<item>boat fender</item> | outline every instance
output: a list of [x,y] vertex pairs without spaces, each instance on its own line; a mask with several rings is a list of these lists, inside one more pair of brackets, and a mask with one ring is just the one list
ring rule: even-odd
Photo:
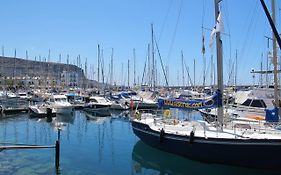
[[134,105],[134,104],[133,100],[130,100],[130,107],[133,111]]
[[4,113],[2,105],[0,105],[0,112],[2,115],[3,111]]
[[164,136],[165,132],[163,128],[162,128],[160,132],[159,142],[162,143],[163,143],[164,139]]
[[194,141],[194,136],[195,134],[193,130],[190,132],[190,134],[189,141],[191,145]]
[[139,111],[137,109],[135,112],[135,118],[139,120],[141,119],[141,115]]

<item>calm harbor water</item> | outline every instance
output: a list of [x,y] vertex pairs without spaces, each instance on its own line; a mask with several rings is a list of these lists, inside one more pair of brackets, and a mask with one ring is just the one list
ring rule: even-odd
[[[96,117],[96,115],[102,116],[99,114],[91,114],[76,110],[73,116],[58,116],[53,122],[48,122],[44,119],[29,118],[29,114],[12,115],[7,118],[0,120],[0,143],[21,144],[44,145],[53,145],[57,137],[57,131],[54,126],[55,121],[63,122],[64,124],[61,134],[61,149],[60,174],[99,174],[103,175],[110,174],[170,174],[215,174],[219,175],[226,174],[245,174],[249,175],[274,174],[280,174],[280,172],[276,172],[213,164],[207,164],[191,160],[157,150],[148,146],[139,140],[134,134],[127,113],[114,112],[108,117]],[[0,174],[56,174],[54,163],[55,161],[55,153],[54,149],[37,149],[35,150],[4,150],[0,152]],[[195,119],[201,118],[198,113],[191,113],[179,111],[180,116],[188,116]]]

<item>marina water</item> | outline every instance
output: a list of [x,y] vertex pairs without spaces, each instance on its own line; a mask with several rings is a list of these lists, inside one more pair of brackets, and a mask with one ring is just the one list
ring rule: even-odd
[[[147,145],[142,142],[134,135],[129,118],[130,112],[124,112],[112,111],[110,116],[106,117],[101,117],[78,110],[71,116],[58,116],[51,122],[47,122],[46,119],[30,118],[28,114],[24,114],[10,115],[6,118],[0,119],[0,139],[1,145],[7,144],[12,145],[19,144],[42,145],[54,145],[57,135],[57,130],[53,124],[57,122],[63,123],[61,137],[60,170],[56,173],[55,164],[55,149],[14,150],[2,150],[0,153],[0,174],[66,174],[131,174],[215,174],[219,175],[226,174],[245,174],[249,175],[274,174],[279,174],[280,172],[269,171],[214,164],[209,164],[198,162],[160,151]],[[175,111],[182,117],[188,117],[194,119],[200,119],[200,114],[196,112],[180,111]]]

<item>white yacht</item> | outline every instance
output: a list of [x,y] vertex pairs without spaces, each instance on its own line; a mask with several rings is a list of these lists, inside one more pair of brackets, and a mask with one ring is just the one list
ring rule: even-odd
[[103,97],[97,96],[92,96],[89,98],[89,102],[85,104],[84,109],[86,111],[91,111],[104,110],[108,110],[109,108],[112,104],[112,102],[111,102],[107,99]]
[[146,97],[141,97],[135,92],[123,92],[119,95],[126,100],[127,104],[129,104],[130,108],[137,109],[157,109],[158,107],[158,103],[151,99],[147,99]]
[[18,92],[18,97],[21,99],[27,99],[25,100],[31,99],[31,95],[30,97],[27,92]]
[[51,95],[48,101],[48,105],[49,103],[53,109],[54,108],[57,114],[71,114],[73,112],[73,108],[71,104],[67,101],[67,97],[64,95]]
[[[274,98],[274,94],[273,89],[267,88],[253,88],[255,89],[249,90],[239,91],[234,94],[234,98],[235,98],[234,104],[229,104],[225,105],[224,109],[226,114],[231,118],[233,119],[254,120],[265,120],[266,112],[265,108],[266,109],[270,109],[274,108],[273,102]],[[212,108],[214,109],[201,109],[199,110],[204,117],[206,117],[211,120],[216,118],[217,112],[217,108]]]
[[41,103],[40,103],[32,105],[29,106],[29,112],[31,117],[47,117],[48,115],[53,117],[54,116],[56,115],[56,110],[49,104],[43,102]]

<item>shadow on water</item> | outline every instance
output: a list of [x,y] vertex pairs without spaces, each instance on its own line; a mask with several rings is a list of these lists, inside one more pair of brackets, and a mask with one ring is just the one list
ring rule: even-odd
[[91,112],[85,111],[84,110],[85,116],[86,114],[87,119],[93,119],[97,117],[110,117],[111,115],[111,113],[107,110],[98,110],[96,111]]
[[265,170],[252,169],[240,167],[231,166],[215,164],[208,164],[196,161],[191,160],[178,156],[158,150],[147,145],[141,141],[138,141],[134,146],[132,154],[133,165],[133,169],[136,174],[149,174],[153,173],[149,171],[153,170],[160,173],[158,174],[197,174],[195,175],[202,174],[207,174],[226,175],[224,174],[231,175],[243,174],[252,175],[266,175],[264,174],[271,175],[280,174],[280,172]]

